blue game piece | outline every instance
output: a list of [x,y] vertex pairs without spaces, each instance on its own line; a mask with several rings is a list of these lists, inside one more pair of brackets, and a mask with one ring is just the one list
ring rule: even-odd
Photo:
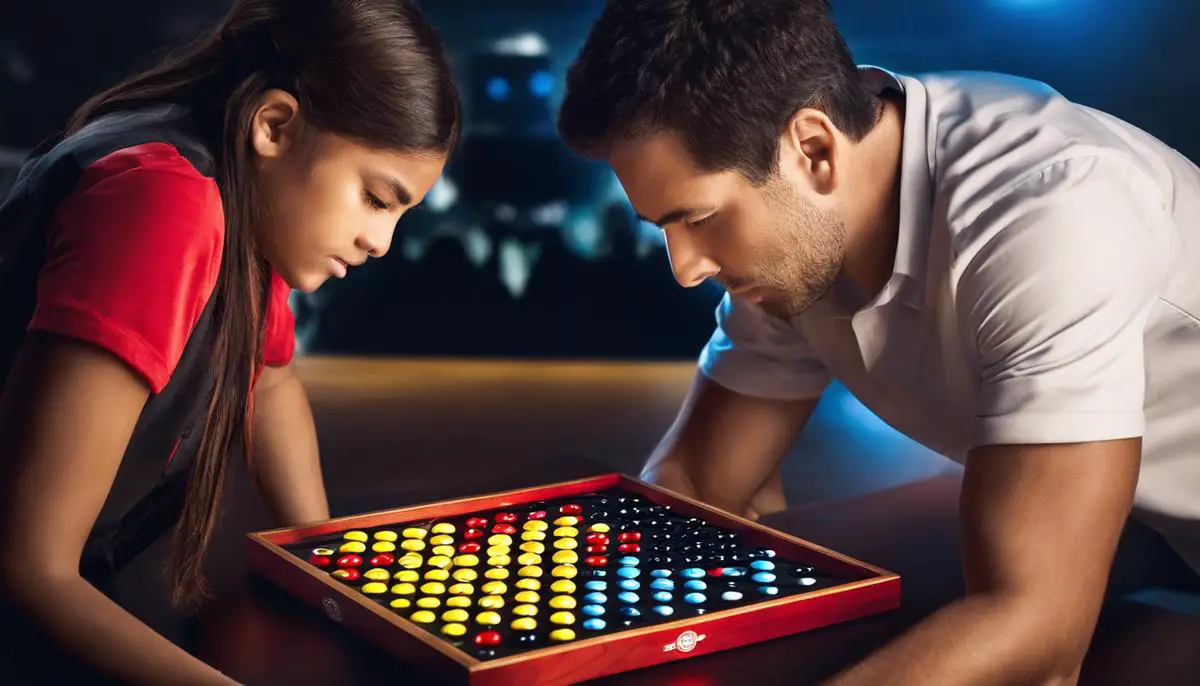
[[605,608],[599,605],[590,604],[582,607],[581,610],[584,614],[591,616],[602,616],[605,612]]
[[651,582],[650,587],[657,590],[673,590],[675,586],[674,581],[667,579],[656,579]]
[[616,570],[616,574],[622,578],[631,579],[639,576],[640,570],[635,567],[622,567]]
[[669,606],[660,605],[654,607],[653,611],[662,616],[669,616],[673,614],[673,608]]
[[721,599],[727,601],[734,601],[741,600],[743,596],[742,592],[734,591],[727,591],[722,594]]
[[607,582],[603,581],[596,581],[592,580],[585,583],[585,588],[589,590],[596,591],[603,591],[607,589]]
[[619,564],[623,566],[637,566],[640,561],[638,557],[632,556],[626,556],[619,559]]
[[811,577],[802,577],[798,579],[798,584],[804,586],[810,586],[816,584],[816,579]]
[[602,578],[607,576],[607,571],[603,569],[592,569],[590,573],[594,577],[598,578]]
[[747,571],[745,568],[739,567],[728,567],[722,569],[722,576],[727,577],[740,577],[745,575]]
[[658,602],[662,603],[666,603],[672,601],[672,594],[667,591],[657,591],[651,594],[652,599]]
[[665,578],[671,576],[671,571],[667,569],[656,569],[651,572],[651,576],[658,578]]
[[705,581],[696,579],[687,581],[684,585],[684,588],[690,590],[701,591],[706,589],[707,585]]
[[681,575],[690,579],[696,579],[701,578],[705,576],[705,572],[703,569],[695,568],[690,568],[682,570]]
[[639,598],[638,594],[633,592],[625,591],[617,595],[618,599],[626,603],[637,603]]
[[696,592],[688,593],[684,598],[685,602],[693,604],[699,604],[705,602],[706,598],[704,594]]
[[607,596],[603,593],[597,592],[593,592],[585,595],[583,599],[585,602],[593,604],[604,604],[607,600]]
[[770,571],[775,569],[775,564],[768,560],[755,560],[750,565],[753,569],[763,571]]
[[632,618],[635,617],[640,617],[641,613],[639,609],[635,607],[622,607],[620,612],[623,616]]
[[754,582],[759,583],[768,584],[774,582],[776,579],[776,574],[769,572],[758,572],[751,577]]
[[778,588],[773,586],[760,586],[758,589],[759,592],[765,595],[774,595],[778,594]]
[[631,591],[638,590],[640,587],[640,582],[636,580],[630,579],[623,579],[617,584],[622,590]]
[[582,623],[582,625],[585,629],[593,631],[599,631],[605,629],[606,623],[604,620],[596,618],[589,618]]

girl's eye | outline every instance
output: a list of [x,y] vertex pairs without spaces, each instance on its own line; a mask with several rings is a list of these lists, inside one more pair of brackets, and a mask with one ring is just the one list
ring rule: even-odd
[[379,197],[369,192],[365,192],[365,197],[368,204],[374,208],[381,211],[386,211],[390,210],[390,206],[379,198]]

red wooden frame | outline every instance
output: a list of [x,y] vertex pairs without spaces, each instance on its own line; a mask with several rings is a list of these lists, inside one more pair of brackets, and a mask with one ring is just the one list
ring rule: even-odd
[[[620,474],[609,474],[585,479],[340,518],[317,524],[252,533],[247,535],[247,552],[251,568],[309,605],[320,607],[333,619],[409,663],[416,663],[452,681],[478,686],[567,684],[760,642],[894,609],[899,606],[900,578],[896,574]],[[459,515],[536,501],[583,494],[614,487],[623,488],[682,514],[699,517],[728,530],[739,532],[744,543],[773,548],[781,557],[801,561],[852,580],[844,584],[702,615],[545,647],[483,662],[338,582],[282,548],[309,538],[351,530]]]

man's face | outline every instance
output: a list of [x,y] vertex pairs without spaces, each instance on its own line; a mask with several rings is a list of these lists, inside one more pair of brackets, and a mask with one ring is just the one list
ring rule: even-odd
[[766,184],[757,187],[737,172],[708,173],[698,170],[690,155],[674,135],[663,133],[616,147],[608,159],[638,214],[663,228],[675,278],[684,287],[693,287],[710,278],[720,283],[733,295],[759,303],[767,313],[786,319],[800,314],[829,291],[837,277],[845,255],[845,229],[833,212],[817,207],[803,195],[801,181],[785,174],[773,176]]

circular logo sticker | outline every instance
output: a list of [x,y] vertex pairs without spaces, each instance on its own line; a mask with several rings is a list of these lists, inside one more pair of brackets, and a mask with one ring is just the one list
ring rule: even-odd
[[340,607],[334,598],[325,597],[322,602],[323,607],[328,616],[334,621],[340,623],[343,618]]
[[676,644],[679,651],[686,653],[694,650],[698,642],[698,637],[695,632],[690,630],[682,633],[676,638]]

